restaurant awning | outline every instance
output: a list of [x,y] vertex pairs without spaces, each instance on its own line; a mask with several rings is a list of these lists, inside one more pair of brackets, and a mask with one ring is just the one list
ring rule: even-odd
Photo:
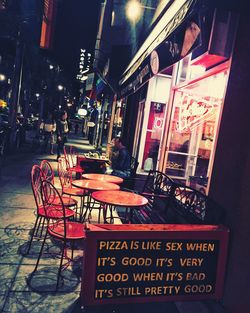
[[176,0],[172,4],[163,15],[142,45],[132,60],[123,74],[119,82],[120,90],[120,96],[125,96],[135,91],[151,77],[164,69],[178,61],[200,44],[200,31],[198,11],[201,1],[197,0]]

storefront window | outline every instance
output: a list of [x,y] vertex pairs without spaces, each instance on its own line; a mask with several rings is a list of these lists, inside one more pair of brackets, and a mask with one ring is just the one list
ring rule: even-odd
[[223,71],[182,88],[176,89],[174,96],[174,100],[173,111],[171,120],[170,135],[168,141],[168,146],[166,167],[165,171],[167,175],[178,181],[191,186],[205,193],[206,192],[208,179],[211,174],[212,160],[212,155],[215,148],[215,140],[218,129],[218,122],[222,106],[227,79],[227,71]]

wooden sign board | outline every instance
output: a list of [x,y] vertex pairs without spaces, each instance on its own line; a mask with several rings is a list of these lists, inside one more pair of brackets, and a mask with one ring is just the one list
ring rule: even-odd
[[86,246],[81,293],[82,304],[86,306],[102,304],[137,303],[156,301],[178,301],[210,299],[218,299],[222,297],[229,231],[226,227],[209,225],[113,225],[87,225]]

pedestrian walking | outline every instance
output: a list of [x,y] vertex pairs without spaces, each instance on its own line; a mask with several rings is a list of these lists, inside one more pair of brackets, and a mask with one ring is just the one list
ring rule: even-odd
[[55,141],[56,123],[53,117],[52,113],[49,113],[47,117],[44,122],[41,123],[40,128],[43,132],[44,139],[44,143],[42,152],[45,153],[46,153],[48,145],[49,143],[50,150],[50,154],[52,155],[54,154],[53,149],[53,148]]
[[67,118],[67,113],[68,112],[64,111],[60,114],[60,117],[58,121],[57,122],[56,128],[57,138],[57,162],[63,152],[64,145],[67,141],[67,135],[69,131],[68,123]]

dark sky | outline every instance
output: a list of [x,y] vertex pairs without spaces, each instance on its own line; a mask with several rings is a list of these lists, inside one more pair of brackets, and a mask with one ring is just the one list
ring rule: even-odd
[[74,78],[78,69],[81,48],[85,49],[93,54],[94,50],[99,19],[100,0],[63,0],[59,2],[59,10],[58,8],[54,46],[54,51],[57,59],[71,78]]

